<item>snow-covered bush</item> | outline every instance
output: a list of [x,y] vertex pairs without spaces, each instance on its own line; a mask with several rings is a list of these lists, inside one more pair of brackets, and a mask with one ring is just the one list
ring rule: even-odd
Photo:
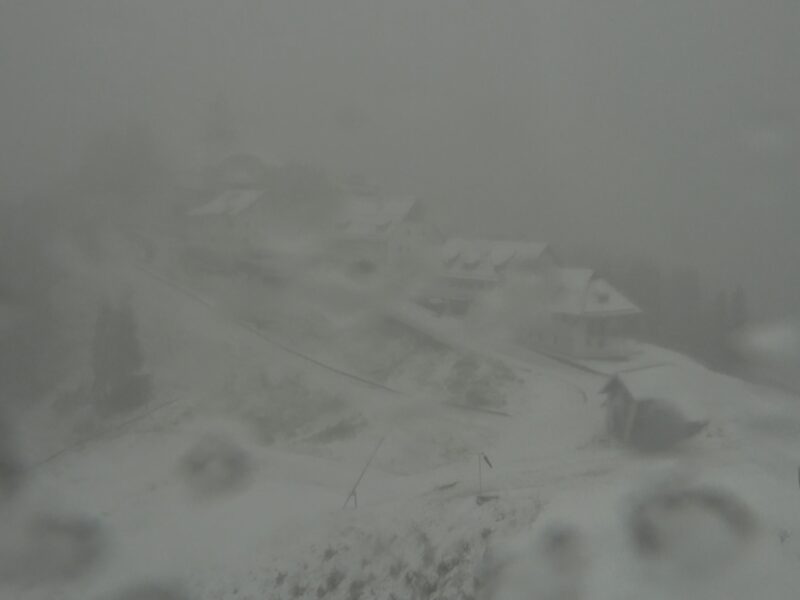
[[312,435],[318,433],[310,429],[311,425],[323,417],[340,413],[346,407],[343,399],[337,395],[310,388],[300,374],[284,378],[273,384],[269,384],[266,389],[266,398],[250,406],[246,413],[245,417],[254,429],[259,440],[265,444],[270,444],[278,440],[292,439],[304,433]]
[[445,388],[455,402],[461,403],[469,406],[487,408],[502,408],[506,403],[506,399],[509,391],[508,386],[517,380],[515,374],[502,364],[481,361],[471,356],[466,356],[459,359],[453,366],[445,383]]
[[196,494],[200,496],[216,495],[237,490],[244,486],[247,482],[251,473],[251,465],[249,456],[244,450],[234,443],[222,437],[209,435],[205,437],[195,444],[182,460],[180,466],[180,471],[186,485]]
[[[299,549],[303,557],[287,558],[269,571],[266,578],[275,597],[314,600],[329,598],[348,600],[373,600],[389,598],[470,600],[476,597],[476,567],[481,561],[493,535],[503,536],[527,527],[536,520],[543,506],[531,498],[501,499],[478,507],[472,499],[458,496],[450,500],[439,497],[409,506],[392,508],[392,516],[368,510],[343,517],[342,522],[331,535],[327,546]],[[445,515],[458,515],[455,522]]]

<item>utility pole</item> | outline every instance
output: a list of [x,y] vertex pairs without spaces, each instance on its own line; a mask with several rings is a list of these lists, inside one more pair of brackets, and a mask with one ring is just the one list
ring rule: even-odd
[[345,508],[352,497],[354,501],[354,507],[357,508],[357,487],[362,479],[385,439],[385,435],[379,441],[370,456],[368,460],[346,499],[342,507]]
[[482,463],[485,461],[489,468],[493,468],[492,464],[485,453],[481,452],[477,454],[478,464],[478,471],[479,487],[479,491],[478,495],[480,498],[483,494],[482,481]]

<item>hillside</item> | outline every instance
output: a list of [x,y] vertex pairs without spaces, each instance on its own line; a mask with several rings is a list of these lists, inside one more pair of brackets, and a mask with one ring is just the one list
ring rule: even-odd
[[[207,290],[196,296],[182,284],[139,268],[122,247],[94,267],[65,254],[75,288],[101,286],[129,293],[139,319],[141,337],[155,389],[150,405],[128,415],[100,418],[81,400],[87,374],[79,374],[47,403],[32,410],[19,425],[29,479],[18,497],[4,507],[0,598],[80,600],[323,598],[475,598],[502,572],[512,598],[518,584],[537,598],[640,598],[643,589],[649,598],[794,598],[800,554],[797,469],[800,420],[794,398],[708,371],[682,357],[679,367],[711,418],[710,429],[668,457],[652,458],[633,455],[603,438],[604,411],[598,393],[607,377],[545,358],[504,357],[494,348],[481,353],[479,339],[455,348],[389,322],[380,327],[349,324],[309,340],[281,338],[279,329],[260,329]],[[672,559],[645,560],[630,549],[625,516],[633,499],[675,472],[685,478],[675,485],[717,485],[752,509],[757,526],[736,555],[721,554],[721,567],[688,575]],[[563,576],[540,546],[556,529],[581,548],[575,579],[592,595],[552,596]],[[65,527],[31,528],[39,514],[87,523],[84,535]],[[453,400],[468,396],[464,377],[497,412]],[[358,509],[344,501],[379,441],[381,445],[357,490]],[[711,530],[704,553],[711,556],[732,545]],[[708,520],[702,514],[691,529],[704,531]],[[86,307],[84,329],[91,329],[93,309]],[[679,550],[687,544],[679,536],[669,542]],[[338,357],[328,349],[336,345],[348,350]]]

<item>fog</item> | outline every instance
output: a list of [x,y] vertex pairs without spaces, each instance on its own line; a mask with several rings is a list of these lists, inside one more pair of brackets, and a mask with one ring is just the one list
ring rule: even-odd
[[746,285],[758,310],[773,315],[792,311],[800,298],[794,225],[798,220],[798,170],[800,124],[797,32],[800,10],[795,2],[772,0],[762,3],[722,0],[662,2],[607,0],[602,2],[554,1],[521,2],[344,0],[337,2],[240,1],[221,3],[209,0],[25,2],[6,0],[0,8],[0,74],[2,78],[2,186],[6,197],[53,184],[75,167],[90,136],[132,116],[156,124],[160,139],[176,162],[195,144],[210,102],[223,93],[250,145],[277,159],[300,158],[340,171],[364,173],[391,188],[426,197],[448,229],[489,235],[528,236],[571,247],[589,243],[616,251],[643,253],[678,264],[696,264],[706,276]]
[[452,599],[456,600],[793,599],[800,585],[799,441],[800,437],[800,1],[776,0],[0,0],[0,600]]

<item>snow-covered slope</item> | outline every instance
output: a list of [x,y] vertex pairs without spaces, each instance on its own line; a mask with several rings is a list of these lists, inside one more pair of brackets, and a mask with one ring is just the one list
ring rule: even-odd
[[[517,378],[504,400],[508,416],[450,407],[432,384],[413,388],[415,367],[393,373],[397,392],[369,385],[277,347],[210,302],[196,298],[122,261],[100,272],[74,271],[86,286],[94,282],[131,291],[156,391],[152,405],[122,419],[100,421],[85,412],[76,419],[93,421],[81,438],[74,433],[75,420],[47,404],[20,424],[29,466],[79,438],[87,442],[32,470],[20,495],[3,509],[0,566],[16,565],[15,573],[5,569],[0,598],[72,600],[169,597],[121,595],[141,585],[162,586],[176,597],[207,599],[312,598],[470,598],[490,592],[494,598],[665,598],[795,598],[800,544],[796,456],[800,455],[800,415],[793,398],[714,373],[684,359],[678,367],[712,420],[708,431],[661,461],[632,455],[603,440],[603,410],[598,393],[606,378],[556,361],[516,356],[505,365]],[[723,553],[724,568],[687,574],[671,558],[644,559],[629,534],[631,507],[675,473],[684,478],[671,485],[728,490],[752,512],[757,528],[734,556]],[[102,553],[86,554],[86,564],[47,579],[41,569],[63,560],[51,536],[44,538],[31,525],[40,514],[87,518],[95,525]],[[248,465],[235,485],[203,495],[187,476],[186,459],[210,433],[236,451]],[[688,531],[703,531],[708,555],[727,545],[726,531],[706,514],[688,516]],[[358,508],[343,505],[375,446],[383,440],[357,491]],[[692,545],[680,536],[669,541],[677,549]],[[210,478],[222,468],[212,460]]]

